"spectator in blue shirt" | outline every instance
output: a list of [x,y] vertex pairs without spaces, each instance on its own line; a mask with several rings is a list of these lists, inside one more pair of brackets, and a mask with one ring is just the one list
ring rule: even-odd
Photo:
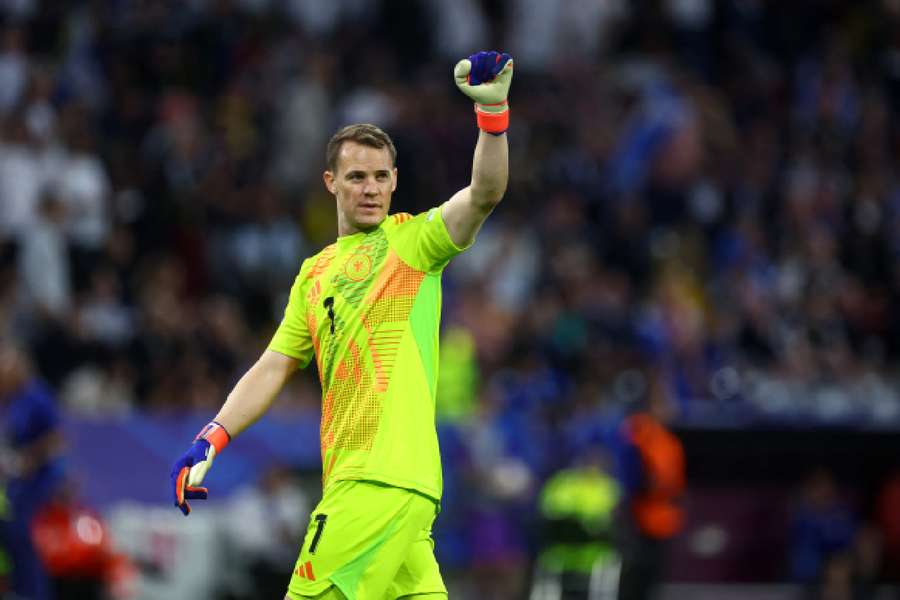
[[793,514],[791,526],[791,575],[794,580],[806,585],[810,598],[819,597],[821,587],[833,570],[833,566],[840,564],[851,554],[858,529],[858,520],[852,509],[842,500],[831,472],[823,468],[812,473],[804,485],[801,498]]
[[33,545],[30,530],[33,518],[60,488],[63,482],[62,441],[60,430],[60,419],[52,392],[35,374],[26,353],[12,344],[0,342],[0,404],[3,410],[3,428],[10,460],[6,461],[6,490],[11,512],[9,520],[1,524],[2,539],[13,561],[12,589],[17,595],[34,600],[52,599],[48,576]]

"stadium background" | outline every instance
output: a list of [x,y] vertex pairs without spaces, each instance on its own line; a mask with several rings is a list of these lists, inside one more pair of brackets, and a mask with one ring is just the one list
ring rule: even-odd
[[897,386],[900,331],[900,190],[895,173],[900,153],[900,3],[893,0],[767,2],[763,0],[329,0],[58,1],[0,0],[0,336],[25,346],[62,407],[70,496],[102,515],[114,544],[135,564],[137,598],[246,597],[249,565],[287,565],[286,579],[309,508],[318,498],[318,386],[313,373],[298,375],[268,416],[234,443],[207,479],[213,497],[186,520],[170,505],[167,468],[270,339],[300,260],[334,239],[334,205],[320,182],[326,140],[339,125],[374,121],[392,134],[399,150],[395,211],[418,212],[441,202],[467,182],[476,132],[470,107],[450,78],[454,62],[480,48],[500,48],[514,55],[509,191],[472,248],[445,273],[444,339],[438,404],[447,490],[436,532],[437,554],[456,597],[518,598],[527,590],[536,543],[536,495],[542,481],[584,452],[606,449],[628,404],[648,391],[667,401],[688,456],[688,524],[670,551],[669,593],[736,598],[787,598],[805,578],[798,514],[818,492],[831,498],[834,519],[847,527],[843,547],[854,578],[887,582],[898,578],[900,397]]

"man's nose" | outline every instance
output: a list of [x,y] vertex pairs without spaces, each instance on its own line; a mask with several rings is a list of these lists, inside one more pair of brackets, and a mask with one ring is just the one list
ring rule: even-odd
[[377,195],[379,190],[378,189],[377,182],[372,178],[367,178],[364,185],[363,190],[364,195]]

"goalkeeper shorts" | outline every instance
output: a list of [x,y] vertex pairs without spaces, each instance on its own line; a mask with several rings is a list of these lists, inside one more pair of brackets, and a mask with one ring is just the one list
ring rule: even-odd
[[288,597],[295,600],[324,593],[330,586],[336,586],[348,600],[382,600],[420,594],[447,593],[435,558],[431,527],[438,511],[438,502],[416,492],[375,482],[348,480],[337,482],[330,486],[313,512],[288,588]]

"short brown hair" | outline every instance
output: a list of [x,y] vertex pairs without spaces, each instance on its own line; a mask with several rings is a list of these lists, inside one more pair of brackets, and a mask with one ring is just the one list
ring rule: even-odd
[[342,146],[345,141],[351,141],[363,145],[381,149],[387,147],[390,153],[392,166],[396,166],[397,151],[389,135],[378,127],[372,124],[354,124],[343,127],[335,133],[328,143],[326,150],[326,168],[332,172],[336,171],[338,155]]

